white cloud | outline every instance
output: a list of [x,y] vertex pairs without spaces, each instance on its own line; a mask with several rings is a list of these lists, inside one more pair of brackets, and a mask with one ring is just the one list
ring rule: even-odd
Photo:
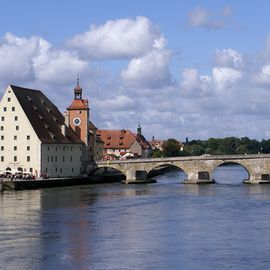
[[192,98],[198,97],[211,95],[211,89],[212,79],[208,76],[200,76],[197,69],[185,68],[182,72],[182,76],[181,89],[183,94],[188,97],[194,97]]
[[104,108],[109,111],[128,111],[136,109],[136,100],[131,98],[124,95],[119,95],[115,97],[108,99],[94,99],[95,106],[101,111],[105,109]]
[[212,72],[213,74],[213,80],[218,90],[230,90],[231,87],[236,86],[236,84],[243,76],[242,72],[239,71],[235,69],[224,67],[215,67]]
[[1,57],[0,66],[0,79],[6,81],[11,81],[15,80],[18,81],[22,81],[28,77],[33,75],[32,64],[31,59],[35,54],[40,43],[45,42],[36,37],[33,37],[29,39],[23,38],[19,38],[14,35],[8,32],[2,39],[2,43],[0,46],[0,59]]
[[10,33],[8,33],[4,36],[2,45],[0,47],[0,55],[1,59],[0,66],[0,77],[2,80],[15,81],[21,83],[26,83],[30,81],[44,81],[48,84],[52,83],[57,84],[64,84],[68,82],[79,73],[86,69],[88,63],[79,59],[78,56],[73,53],[55,48],[47,41],[42,38],[34,36],[27,38],[18,37]]
[[32,59],[33,63],[33,67],[37,81],[38,79],[47,83],[61,84],[65,84],[70,82],[71,78],[75,78],[78,73],[82,73],[88,66],[88,63],[79,59],[76,55],[70,52],[61,50],[54,50],[48,48],[48,49],[40,51],[39,55],[38,55]]
[[141,57],[132,59],[128,65],[127,69],[123,70],[121,73],[121,77],[123,81],[126,85],[130,87],[149,88],[160,88],[171,83],[171,76],[169,71],[169,67],[170,53],[166,50],[158,50],[154,49],[154,50],[148,52]]
[[229,17],[232,13],[232,9],[228,6],[223,7],[223,8],[220,13],[221,14],[214,14],[209,10],[198,6],[189,12],[188,16],[188,20],[187,22],[190,27],[201,27],[211,29],[220,29],[224,27],[226,22],[225,17]]
[[216,66],[234,68],[242,68],[244,65],[243,58],[241,54],[235,50],[228,48],[229,49],[217,50],[216,50],[214,58],[214,62]]
[[162,46],[163,38],[158,28],[146,17],[137,17],[135,20],[130,18],[107,21],[104,25],[98,26],[92,25],[89,30],[81,34],[79,34],[67,41],[67,45],[78,50],[80,54],[91,59],[114,59],[138,57],[154,47]]
[[254,83],[258,86],[269,88],[270,86],[270,64],[269,64],[262,66],[258,72],[253,76],[252,76]]

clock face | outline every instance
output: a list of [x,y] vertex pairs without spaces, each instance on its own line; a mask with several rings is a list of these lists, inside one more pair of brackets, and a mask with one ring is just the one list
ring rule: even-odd
[[75,117],[73,120],[73,124],[76,126],[79,126],[81,122],[81,119],[79,117]]

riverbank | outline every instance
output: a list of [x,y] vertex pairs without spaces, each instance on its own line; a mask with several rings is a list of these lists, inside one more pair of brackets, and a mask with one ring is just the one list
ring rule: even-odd
[[0,191],[11,190],[20,190],[35,189],[44,188],[61,187],[77,185],[85,185],[94,184],[109,183],[120,182],[126,178],[123,174],[107,174],[105,175],[97,175],[85,177],[60,178],[41,179],[31,180],[10,180],[6,179],[1,181],[0,178]]

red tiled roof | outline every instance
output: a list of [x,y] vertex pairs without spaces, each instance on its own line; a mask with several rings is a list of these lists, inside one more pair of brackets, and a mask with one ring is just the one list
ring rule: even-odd
[[104,149],[130,149],[130,148],[136,139],[133,133],[129,130],[99,130],[98,129],[97,134],[100,134],[102,142],[103,140],[104,142]]
[[88,106],[88,100],[74,99],[71,105],[67,108],[68,110],[72,109],[77,110],[82,110],[89,109]]

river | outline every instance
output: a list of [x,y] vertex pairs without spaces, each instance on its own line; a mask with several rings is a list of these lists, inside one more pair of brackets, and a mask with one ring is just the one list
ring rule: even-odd
[[244,185],[241,181],[248,176],[245,170],[238,166],[218,167],[213,174],[218,183],[209,185],[185,185],[180,182],[186,177],[181,171],[173,171],[157,177],[158,183],[154,184],[140,185],[105,184],[13,192],[0,193],[0,269],[10,270],[37,269],[115,270],[172,269],[194,270],[223,269],[270,269],[270,185]]

